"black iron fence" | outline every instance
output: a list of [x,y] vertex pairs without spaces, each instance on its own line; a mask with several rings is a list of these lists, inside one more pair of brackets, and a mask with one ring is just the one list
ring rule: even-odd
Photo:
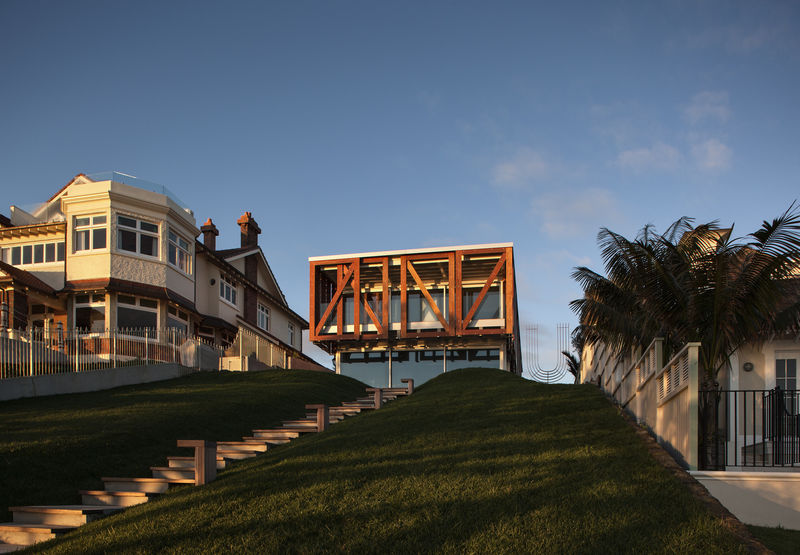
[[784,390],[777,387],[771,390],[700,390],[699,416],[700,468],[707,470],[723,470],[728,467],[785,467],[800,466],[800,390]]

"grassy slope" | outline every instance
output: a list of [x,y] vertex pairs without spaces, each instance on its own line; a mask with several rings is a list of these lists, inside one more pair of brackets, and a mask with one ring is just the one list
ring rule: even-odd
[[393,402],[384,409],[341,422],[324,434],[308,436],[227,470],[209,487],[177,489],[156,501],[88,525],[61,540],[39,547],[63,553],[186,551],[313,552],[341,551],[350,552],[733,552],[741,549],[718,521],[709,516],[672,477],[649,457],[643,445],[599,392],[591,386],[547,386],[526,381],[498,370],[466,370],[446,374],[421,387],[416,395]]
[[750,532],[778,555],[800,555],[800,531],[780,528],[753,526],[748,526]]
[[201,373],[178,379],[99,392],[0,402],[0,518],[8,521],[7,507],[11,505],[70,503],[79,502],[78,489],[102,489],[101,476],[150,476],[149,466],[166,465],[166,455],[192,453],[176,448],[176,439],[239,440],[254,427],[273,425],[288,417],[305,414],[304,403],[331,402],[355,398],[363,393],[363,383],[333,374],[306,371],[272,371],[260,373]]

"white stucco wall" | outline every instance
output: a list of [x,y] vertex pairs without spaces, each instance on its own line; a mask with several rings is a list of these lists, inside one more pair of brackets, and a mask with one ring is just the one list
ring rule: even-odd
[[741,521],[747,524],[772,527],[781,526],[789,529],[800,530],[800,473],[792,472],[754,472],[694,471],[689,473],[702,484],[716,498]]

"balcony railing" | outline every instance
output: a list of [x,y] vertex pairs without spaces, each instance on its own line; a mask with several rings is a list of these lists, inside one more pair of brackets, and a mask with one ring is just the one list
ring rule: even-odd
[[700,391],[700,439],[701,463],[706,470],[722,470],[733,467],[800,467],[800,391],[776,388],[771,390],[746,390]]
[[175,363],[191,367],[212,366],[216,370],[216,361],[222,350],[177,328],[130,328],[94,332],[78,329],[74,330],[31,328],[26,330],[8,330],[0,333],[0,379],[86,371],[123,366],[157,363]]

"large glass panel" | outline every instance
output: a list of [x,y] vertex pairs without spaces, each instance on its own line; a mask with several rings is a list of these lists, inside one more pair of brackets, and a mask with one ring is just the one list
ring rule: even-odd
[[358,380],[366,384],[371,387],[389,387],[389,361],[388,352],[384,351],[370,352],[341,353],[339,367],[340,373]]
[[75,312],[76,327],[83,330],[87,330],[93,332],[102,332],[105,328],[105,311],[104,307],[90,307],[76,307]]
[[400,380],[404,378],[409,378],[414,379],[415,385],[419,385],[443,373],[444,371],[444,351],[440,350],[419,350],[415,351],[396,351],[392,352],[392,387],[403,387],[404,385]]
[[353,297],[349,295],[345,297],[343,294],[343,326],[350,326],[354,324],[354,301]]
[[136,233],[128,230],[118,229],[118,247],[119,249],[131,252],[136,252]]
[[500,368],[500,358],[498,349],[454,349],[447,351],[447,372],[464,368],[473,368],[477,367],[486,368]]
[[119,305],[117,313],[117,324],[119,328],[153,328],[157,327],[157,312],[146,311],[120,306]]
[[140,237],[140,253],[145,255],[152,256],[158,256],[157,248],[158,250],[158,238],[147,235],[142,234]]
[[32,264],[32,245],[27,245],[22,247],[22,264]]
[[[480,306],[477,310],[473,318],[473,322],[480,319],[496,319],[500,318],[500,290],[498,286],[492,286],[487,292]],[[465,318],[480,293],[480,289],[464,289],[462,305],[463,315]]]
[[44,263],[44,244],[38,244],[33,246],[33,261],[35,264]]
[[56,243],[49,243],[45,245],[45,262],[54,262],[56,258]]

